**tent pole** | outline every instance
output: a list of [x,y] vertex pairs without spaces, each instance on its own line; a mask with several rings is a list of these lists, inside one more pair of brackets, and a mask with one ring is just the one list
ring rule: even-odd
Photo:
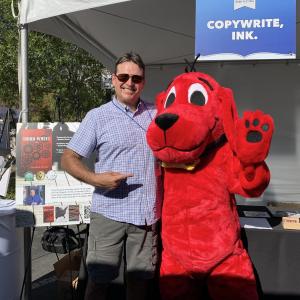
[[[21,94],[22,104],[21,119],[23,124],[28,124],[28,100],[29,96],[28,81],[28,24],[20,24],[20,39],[21,73]],[[32,275],[31,268],[32,270],[31,261],[31,227],[24,227],[24,277],[25,275],[24,282],[24,287],[23,300],[31,300],[31,287]]]
[[26,24],[21,24],[20,29],[20,36],[21,42],[20,40],[21,64],[21,87],[22,109],[22,123],[27,123],[28,121],[28,97],[29,93],[28,84],[28,25]]

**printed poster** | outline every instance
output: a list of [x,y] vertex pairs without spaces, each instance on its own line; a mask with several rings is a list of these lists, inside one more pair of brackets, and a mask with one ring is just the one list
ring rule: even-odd
[[249,60],[272,59],[296,59],[296,0],[231,0],[227,1],[221,0],[196,0],[196,25],[195,56],[200,55],[199,60]]
[[[17,124],[17,142],[16,165],[16,184],[17,226],[41,226],[64,225],[76,224],[89,222],[91,198],[94,188],[78,180],[62,170],[60,161],[63,151],[80,124],[76,123],[29,123],[25,125],[21,124]],[[88,165],[92,166],[93,162],[89,160]]]

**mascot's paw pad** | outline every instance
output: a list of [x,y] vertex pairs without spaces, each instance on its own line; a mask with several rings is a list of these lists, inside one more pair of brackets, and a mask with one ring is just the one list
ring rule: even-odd
[[243,121],[239,125],[243,128],[238,128],[241,133],[242,131],[245,138],[248,143],[259,143],[263,141],[266,136],[272,135],[272,121],[269,116],[264,114],[260,111],[257,111],[253,112],[247,112],[244,114]]
[[268,131],[269,127],[269,124],[265,123],[261,125],[259,119],[254,119],[252,123],[248,120],[245,120],[245,127],[249,129],[249,130],[246,136],[246,140],[251,143],[256,143],[261,141],[263,137],[262,132],[257,130],[257,127],[261,127],[259,129],[265,132]]
[[273,120],[270,116],[258,110],[253,112],[245,112],[242,119],[239,119],[237,123],[236,146],[237,155],[241,162],[248,164],[255,163],[263,161],[266,157],[268,153],[271,141],[271,139],[274,127]]

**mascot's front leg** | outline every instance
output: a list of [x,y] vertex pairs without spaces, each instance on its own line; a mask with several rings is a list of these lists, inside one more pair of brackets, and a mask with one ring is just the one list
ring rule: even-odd
[[204,300],[206,299],[202,292],[204,285],[194,278],[185,269],[173,255],[164,249],[162,256],[162,262],[160,270],[160,289],[161,299],[166,300]]
[[210,273],[204,274],[194,274],[188,273],[180,263],[171,255],[164,251],[160,273],[160,291],[162,299],[167,300],[240,300],[259,300],[257,292],[256,282],[251,262],[245,249],[243,249],[239,241],[233,254],[228,257],[214,268]]
[[256,282],[251,261],[245,249],[244,250],[239,244],[234,253],[217,266],[210,274],[207,280],[208,289],[211,300],[257,300],[259,299],[257,291]]
[[258,110],[254,112],[245,112],[242,119],[239,119],[236,126],[235,148],[237,157],[240,163],[240,180],[242,188],[247,191],[250,192],[251,196],[259,196],[266,188],[270,180],[270,173],[268,167],[264,161],[268,154],[274,127],[273,119],[269,116]]

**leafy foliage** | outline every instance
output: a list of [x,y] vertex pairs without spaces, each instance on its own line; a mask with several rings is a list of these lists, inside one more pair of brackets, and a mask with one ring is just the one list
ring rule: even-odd
[[17,56],[18,34],[16,23],[12,16],[10,8],[10,3],[8,0],[4,0],[0,2],[0,99],[1,103],[11,106],[17,103],[18,99],[18,92],[17,69]]
[[[29,120],[34,122],[37,121],[58,121],[58,104],[61,108],[62,121],[80,121],[88,110],[103,103],[108,96],[106,91],[102,89],[101,85],[102,73],[105,70],[102,64],[91,57],[88,53],[74,45],[68,43],[54,37],[35,32],[29,32],[29,39],[28,57],[29,63],[29,89],[30,93],[29,110]],[[18,34],[17,20],[12,17],[10,5],[10,0],[1,0],[0,5],[0,104],[12,107],[21,108],[20,98],[18,91],[18,61]]]

